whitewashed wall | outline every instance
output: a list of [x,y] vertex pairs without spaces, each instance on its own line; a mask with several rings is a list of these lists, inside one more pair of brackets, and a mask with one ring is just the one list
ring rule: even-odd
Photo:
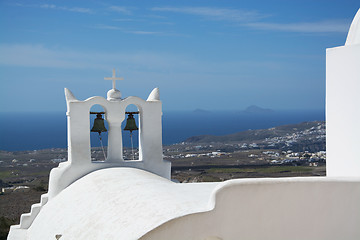
[[327,144],[326,148],[327,154],[327,176],[360,176],[360,10],[359,10],[351,26],[345,46],[338,47],[327,49],[326,54],[326,126]]
[[255,179],[246,179],[230,180],[218,185],[216,190],[213,194],[210,202],[209,211],[187,215],[170,221],[161,225],[142,237],[141,240],[165,240],[169,239],[176,240],[237,240],[241,239],[252,240],[335,240],[343,239],[352,240],[360,239],[360,179],[344,179],[324,177],[304,177],[302,178]]

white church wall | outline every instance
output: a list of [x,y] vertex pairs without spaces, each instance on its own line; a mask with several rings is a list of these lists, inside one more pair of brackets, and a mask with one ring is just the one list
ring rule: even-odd
[[360,10],[359,10],[351,26],[347,41],[344,46],[327,49],[326,54],[326,137],[327,165],[326,163],[327,176],[360,176],[360,156],[359,152],[360,146],[360,55]]
[[302,177],[300,178],[265,179],[246,179],[230,180],[218,185],[212,196],[208,211],[192,214],[174,219],[156,228],[141,238],[141,240],[165,240],[170,239],[175,240],[192,239],[196,240],[213,239],[236,240],[240,239],[255,240],[281,240],[298,239],[317,240],[360,239],[360,210],[358,206],[360,201],[360,189],[359,178],[349,178],[345,179],[324,177]]

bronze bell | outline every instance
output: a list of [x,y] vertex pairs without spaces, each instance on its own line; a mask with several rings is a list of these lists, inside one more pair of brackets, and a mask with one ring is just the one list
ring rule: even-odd
[[101,132],[107,132],[107,128],[106,130],[104,123],[104,119],[102,118],[102,114],[98,113],[96,119],[94,121],[93,128],[92,126],[91,132],[98,132],[100,136]]
[[138,130],[138,126],[137,128],[136,123],[132,113],[129,113],[128,116],[125,128],[124,129],[124,130],[129,131],[130,131],[131,134],[133,132],[131,131]]

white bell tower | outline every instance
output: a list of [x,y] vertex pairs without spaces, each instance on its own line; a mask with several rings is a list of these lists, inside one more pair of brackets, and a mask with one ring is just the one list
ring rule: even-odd
[[[163,160],[162,153],[162,104],[159,98],[159,89],[155,88],[150,94],[147,100],[132,96],[122,99],[120,91],[116,89],[115,81],[124,79],[116,77],[114,69],[113,76],[104,80],[113,80],[113,88],[107,92],[107,99],[99,96],[94,96],[82,101],[75,98],[71,91],[65,88],[65,94],[67,105],[68,139],[68,161],[61,164],[56,168],[51,171],[48,194],[50,199],[56,195],[73,182],[85,175],[96,170],[115,167],[131,167],[145,170],[156,174],[168,179],[170,179],[171,169],[171,163]],[[91,162],[90,127],[89,115],[91,107],[96,104],[101,105],[105,110],[105,118],[109,125],[108,134],[108,156],[104,162]],[[127,161],[123,160],[123,149],[121,124],[125,119],[125,109],[129,104],[134,104],[139,110],[139,159]]]

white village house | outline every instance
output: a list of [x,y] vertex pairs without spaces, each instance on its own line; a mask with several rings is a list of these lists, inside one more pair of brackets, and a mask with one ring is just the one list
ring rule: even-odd
[[[360,113],[360,9],[356,15],[351,26],[344,46],[327,49],[327,97],[326,101],[327,127],[327,177],[268,178],[256,179],[239,179],[213,183],[175,183],[170,180],[171,167],[169,162],[162,160],[162,127],[161,122],[162,108],[158,88],[154,89],[146,100],[135,97],[121,98],[121,93],[114,87],[108,92],[107,99],[100,97],[92,97],[83,101],[76,99],[69,90],[65,89],[67,105],[68,133],[68,161],[60,163],[57,168],[51,169],[48,193],[41,196],[41,202],[32,206],[30,213],[23,214],[19,225],[11,226],[8,240],[42,240],[139,239],[173,240],[180,239],[209,240],[296,239],[317,240],[360,239],[360,156],[358,152],[360,131],[359,121]],[[92,162],[90,151],[90,133],[89,110],[95,104],[100,104],[105,110],[105,118],[109,125],[108,140],[108,158],[102,162]],[[139,159],[127,161],[123,159],[121,123],[125,118],[125,109],[131,103],[139,108]],[[111,79],[116,80],[115,74]]]

